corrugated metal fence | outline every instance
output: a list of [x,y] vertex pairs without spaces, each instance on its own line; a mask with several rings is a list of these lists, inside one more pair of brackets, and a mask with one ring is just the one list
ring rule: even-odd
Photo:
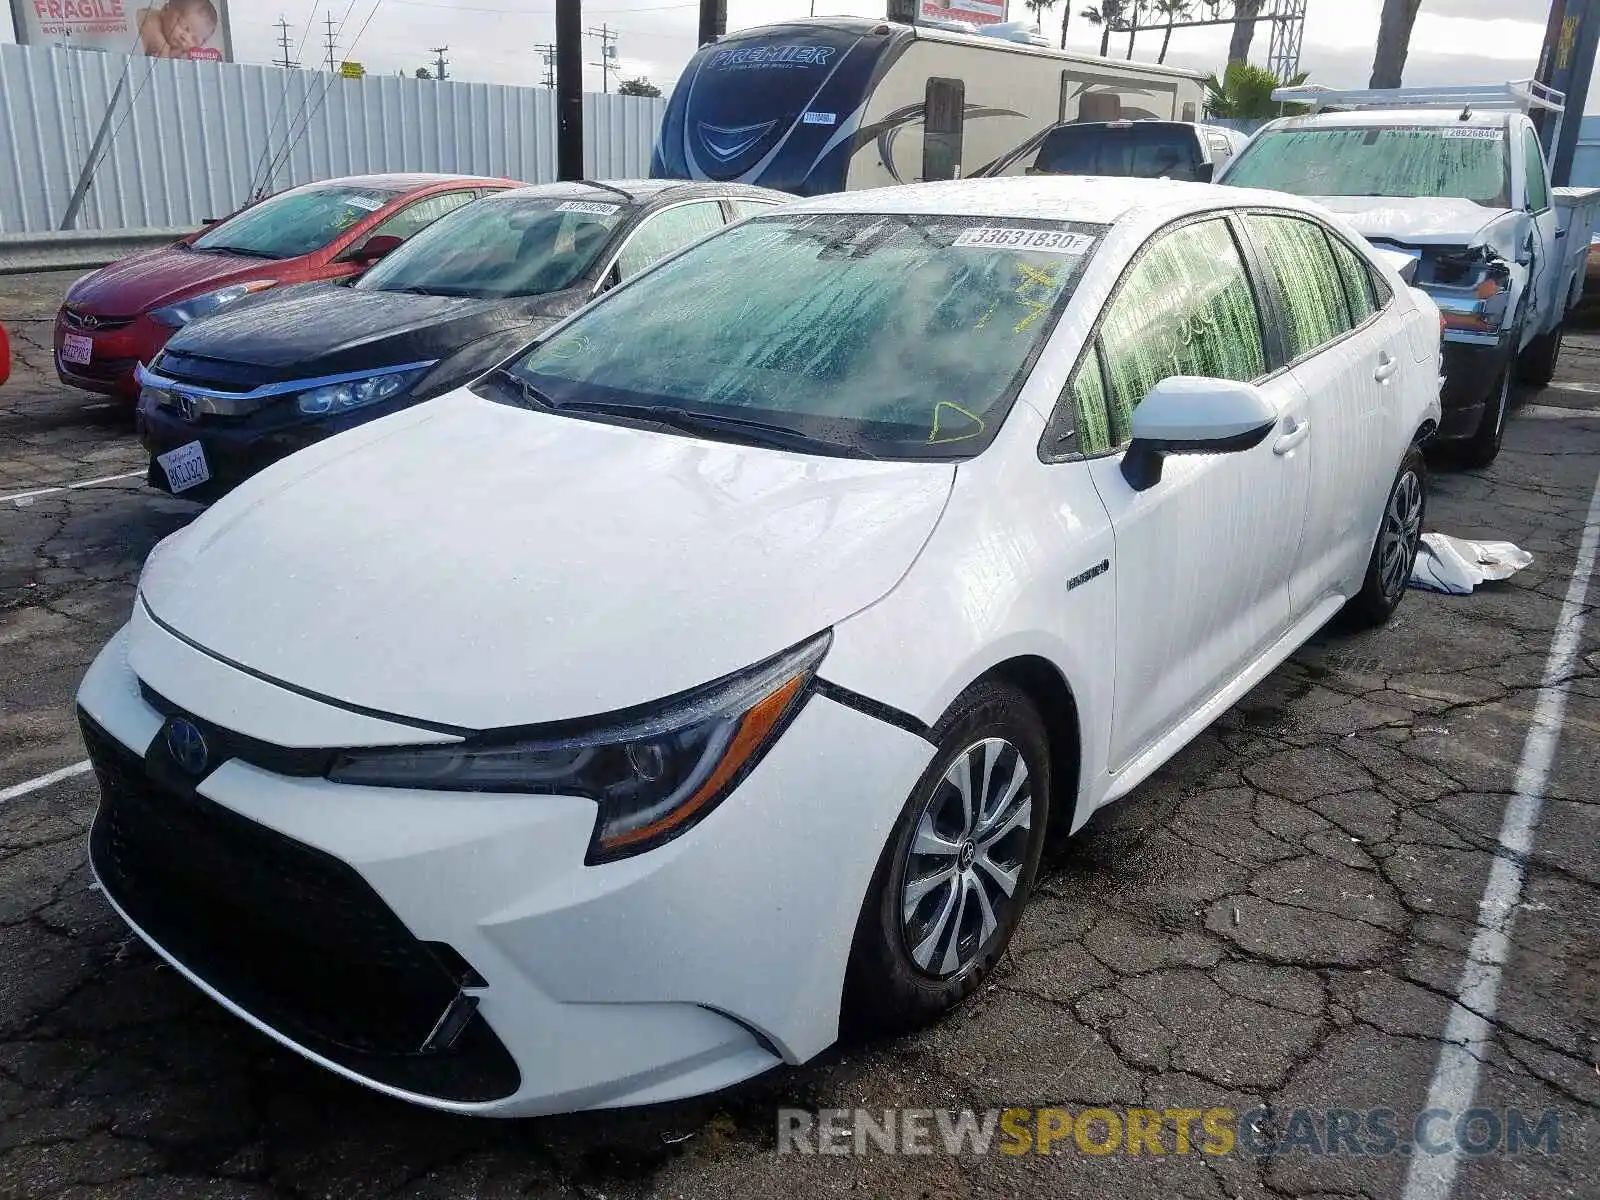
[[[321,72],[232,64],[151,59],[0,44],[0,234],[58,229],[106,108],[123,77],[124,86],[110,127],[114,133],[75,227],[106,230],[193,226],[237,208],[269,174],[274,188],[352,173],[411,170],[483,173],[539,183],[556,178],[555,99],[547,89],[376,76],[352,81]],[[618,178],[645,175],[665,100],[592,94],[585,97],[585,168],[591,178]]]

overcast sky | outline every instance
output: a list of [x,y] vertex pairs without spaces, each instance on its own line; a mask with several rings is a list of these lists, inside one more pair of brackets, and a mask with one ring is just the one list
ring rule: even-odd
[[[457,79],[527,85],[543,80],[543,61],[532,47],[553,40],[553,0],[378,0],[310,0],[231,0],[235,57],[242,61],[266,63],[278,56],[276,21],[287,18],[302,62],[309,66],[323,59],[324,21],[329,11],[342,26],[341,57],[361,61],[370,72],[410,71],[431,61],[430,47],[448,46],[449,73]],[[1486,82],[1528,77],[1535,67],[1548,9],[1547,0],[1424,0],[1411,42],[1405,84]],[[667,91],[695,46],[698,5],[684,0],[596,0],[583,6],[585,28],[606,25],[615,30],[623,74],[646,76]],[[1301,64],[1314,81],[1332,86],[1366,86],[1382,0],[1309,0]],[[1226,27],[1175,32],[1167,61],[1207,71],[1218,69],[1225,55],[1230,31]],[[728,28],[734,30],[809,12],[811,0],[728,0]],[[1073,4],[1068,46],[1097,51],[1099,32],[1077,13],[1089,0],[1061,0],[1041,20],[1054,41],[1058,36],[1063,3]],[[883,0],[815,0],[818,13],[884,14]],[[1163,35],[1159,31],[1140,34],[1134,57],[1154,61]],[[1257,28],[1251,59],[1265,63],[1271,27],[1263,21]],[[599,39],[585,38],[585,62],[599,62]],[[600,90],[601,71],[586,67],[586,88]],[[1600,89],[1588,95],[1588,112],[1600,112]],[[1126,54],[1126,35],[1113,37],[1113,54]],[[1027,16],[1021,0],[1012,0],[1012,18]]]

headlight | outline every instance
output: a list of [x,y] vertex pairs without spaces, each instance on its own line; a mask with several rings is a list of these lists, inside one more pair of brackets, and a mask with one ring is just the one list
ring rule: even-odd
[[367,377],[319,387],[300,393],[296,402],[300,412],[307,415],[322,415],[344,412],[380,402],[397,395],[422,375],[426,368],[409,367]]
[[808,684],[832,640],[827,631],[775,658],[679,697],[581,729],[560,726],[484,733],[451,745],[347,751],[337,756],[327,778],[338,783],[419,789],[583,796],[597,802],[599,813],[586,862],[593,864],[638,854],[679,836],[712,811],[754,766],[801,705]]
[[155,321],[173,328],[178,328],[215,312],[227,305],[250,294],[271,288],[277,282],[272,280],[258,280],[237,284],[153,310],[149,314]]
[[1446,329],[1495,335],[1505,321],[1510,297],[1510,273],[1507,264],[1482,246],[1467,251],[1439,252],[1425,257],[1419,266],[1417,285],[1434,300],[1440,311]]

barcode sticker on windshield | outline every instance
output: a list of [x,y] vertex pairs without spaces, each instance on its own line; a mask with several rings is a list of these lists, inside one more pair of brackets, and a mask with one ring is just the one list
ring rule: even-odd
[[976,247],[1013,249],[1067,255],[1083,255],[1092,245],[1094,239],[1087,235],[1060,231],[1017,227],[976,227],[963,230],[952,243],[952,247]]
[[1462,139],[1500,141],[1504,139],[1504,130],[1500,128],[1451,126],[1444,129],[1444,136],[1449,139]]
[[349,205],[370,212],[376,211],[382,208],[386,202],[382,199],[362,196],[348,196],[345,201]]
[[561,212],[582,213],[603,216],[609,216],[614,214],[619,210],[619,205],[600,202],[584,201],[568,201],[560,203],[557,207],[557,211]]

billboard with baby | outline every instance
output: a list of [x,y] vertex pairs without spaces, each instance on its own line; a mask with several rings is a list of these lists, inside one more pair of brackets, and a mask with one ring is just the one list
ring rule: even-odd
[[11,0],[18,42],[25,45],[45,45],[165,58],[220,60],[231,58],[231,41],[226,0]]

